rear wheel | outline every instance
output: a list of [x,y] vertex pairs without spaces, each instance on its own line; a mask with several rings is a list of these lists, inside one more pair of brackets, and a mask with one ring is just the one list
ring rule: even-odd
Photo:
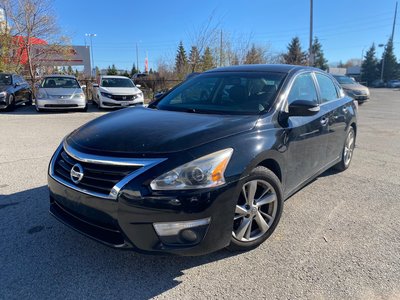
[[266,240],[274,231],[280,219],[283,208],[283,199],[280,181],[272,171],[264,167],[259,166],[254,169],[249,176],[243,186],[236,205],[232,232],[231,243],[228,247],[229,250],[236,251],[244,251],[252,249],[258,246]]
[[339,171],[343,171],[347,169],[350,165],[352,159],[355,146],[355,132],[353,127],[350,127],[349,131],[348,131],[342,153],[342,160],[336,165],[333,167]]
[[14,95],[10,94],[12,95],[9,95],[9,103],[7,107],[6,108],[7,111],[13,111],[15,108],[15,99]]

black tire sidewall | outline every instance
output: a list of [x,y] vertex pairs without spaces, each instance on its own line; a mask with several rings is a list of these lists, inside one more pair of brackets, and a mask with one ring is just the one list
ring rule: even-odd
[[274,189],[277,196],[277,206],[278,204],[276,215],[273,223],[265,234],[259,238],[253,241],[249,242],[243,242],[239,241],[232,236],[231,239],[231,243],[228,247],[229,250],[240,251],[250,250],[258,246],[262,243],[269,238],[276,228],[280,220],[282,214],[284,202],[283,194],[280,180],[272,171],[267,168],[259,166],[253,169],[242,185],[250,181],[257,179],[263,180],[269,183]]

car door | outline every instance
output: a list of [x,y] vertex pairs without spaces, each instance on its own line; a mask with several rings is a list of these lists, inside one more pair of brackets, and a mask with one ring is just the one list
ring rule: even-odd
[[[287,146],[286,157],[288,168],[285,184],[285,189],[288,193],[293,190],[320,170],[325,163],[325,154],[327,145],[327,141],[326,137],[328,121],[325,111],[323,110],[312,116],[292,116],[288,118],[287,126],[286,130],[287,134]],[[311,72],[307,72],[297,75],[294,79],[287,96],[287,104],[289,107],[291,103],[297,100],[303,100],[312,102],[315,104],[319,104],[317,89],[314,77]]]
[[321,104],[320,109],[323,110],[328,117],[327,145],[326,156],[327,160],[326,163],[327,165],[334,162],[340,157],[343,147],[346,135],[346,125],[351,102],[351,100],[342,93],[340,89],[334,81],[329,75],[318,72],[316,72],[315,75],[319,91]]
[[19,76],[15,75],[13,75],[13,89],[14,91],[15,103],[19,103],[22,99],[21,86],[21,84]]
[[18,76],[20,77],[21,87],[22,97],[23,101],[25,101],[29,100],[30,96],[30,92],[29,85],[26,81],[22,76]]

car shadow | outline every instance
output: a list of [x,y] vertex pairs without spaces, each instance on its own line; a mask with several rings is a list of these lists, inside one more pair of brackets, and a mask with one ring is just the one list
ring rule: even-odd
[[230,259],[236,254],[223,250],[205,256],[195,257],[184,257],[161,255],[145,255],[130,251],[112,249],[83,236],[55,220],[48,212],[48,190],[46,186],[39,187],[8,195],[1,194],[6,186],[0,186],[0,224],[2,229],[0,233],[0,263],[3,275],[0,281],[0,289],[4,298],[48,298],[52,297],[63,298],[120,298],[149,299],[176,287],[185,279],[184,275],[192,268],[224,259]]
[[88,104],[88,110],[87,112],[83,112],[71,110],[48,110],[40,112],[37,112],[34,105],[27,105],[25,104],[16,106],[16,108],[12,111],[10,111],[0,110],[0,116],[3,115],[38,115],[55,114],[76,113],[81,113],[102,112],[107,112],[108,110],[99,109],[96,105],[93,105],[90,101]]

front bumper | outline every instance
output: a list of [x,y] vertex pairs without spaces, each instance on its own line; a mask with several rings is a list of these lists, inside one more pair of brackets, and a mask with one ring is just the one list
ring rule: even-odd
[[132,106],[139,105],[143,105],[144,101],[143,97],[139,97],[133,100],[115,100],[107,97],[101,96],[99,96],[100,106],[104,108],[116,108]]
[[85,108],[87,104],[85,99],[36,99],[35,101],[37,108],[42,109],[56,110],[61,109],[81,109]]
[[[182,255],[200,255],[212,252],[225,247],[230,243],[232,229],[236,195],[239,191],[237,182],[228,184],[213,190],[197,191],[184,191],[162,194],[153,192],[142,186],[129,184],[129,188],[122,188],[116,200],[100,198],[77,191],[67,187],[54,179],[49,174],[48,183],[50,194],[50,213],[64,223],[87,236],[114,248],[133,249],[140,252],[155,253],[166,253]],[[162,222],[173,222],[209,219],[209,225],[198,229],[199,238],[194,242],[172,243],[157,234],[152,224]]]

